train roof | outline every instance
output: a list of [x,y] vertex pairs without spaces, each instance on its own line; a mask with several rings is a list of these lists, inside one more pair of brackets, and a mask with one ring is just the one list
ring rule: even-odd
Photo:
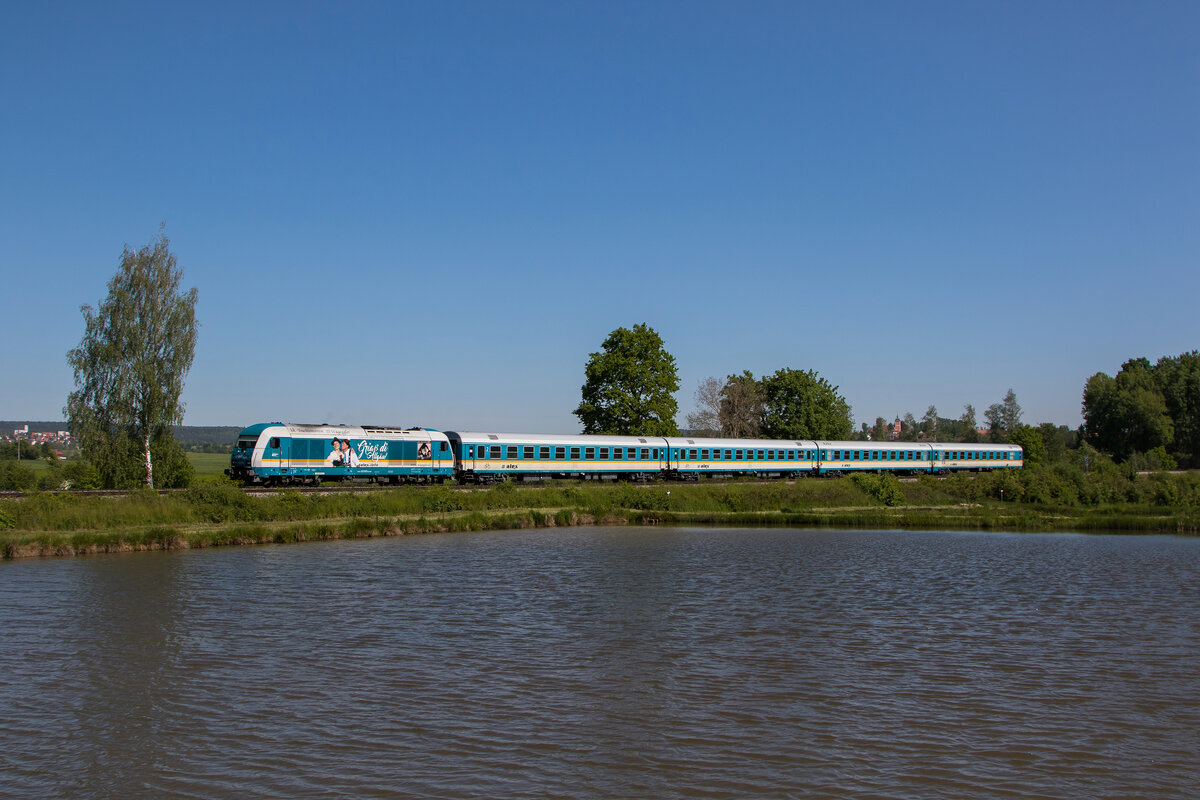
[[263,431],[275,427],[282,428],[294,435],[325,437],[344,437],[348,436],[370,438],[406,438],[427,439],[431,433],[436,438],[442,434],[435,429],[419,427],[403,428],[398,427],[366,425],[360,426],[352,426],[341,424],[335,425],[327,423],[314,424],[273,422],[256,424],[243,429],[242,434],[259,434]]
[[651,446],[663,446],[666,442],[665,437],[647,436],[629,436],[582,434],[573,435],[563,434],[479,432],[465,431],[445,431],[448,437],[473,442],[488,442],[516,444],[555,444],[592,446],[597,445],[636,446],[644,445]]

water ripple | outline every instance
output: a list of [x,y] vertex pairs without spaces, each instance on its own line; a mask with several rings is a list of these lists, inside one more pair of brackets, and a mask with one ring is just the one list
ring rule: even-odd
[[1200,613],[1193,602],[1200,541],[1174,538],[875,532],[583,529],[424,537],[186,553],[146,554],[0,564],[0,797],[227,798],[575,798],[1064,798],[1191,797],[1200,778],[1195,732],[1200,726]]

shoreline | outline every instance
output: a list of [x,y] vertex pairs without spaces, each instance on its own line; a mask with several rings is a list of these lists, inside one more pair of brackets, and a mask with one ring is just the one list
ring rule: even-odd
[[616,509],[597,512],[579,508],[514,508],[483,511],[453,511],[412,515],[355,516],[298,520],[235,521],[198,524],[154,524],[111,530],[0,530],[0,559],[7,560],[135,552],[167,551],[432,534],[606,525],[621,526],[857,529],[994,531],[998,532],[1198,535],[1196,520],[1166,510],[1160,514],[1099,512],[1095,510],[1037,509],[1015,504],[999,509],[991,505],[965,503],[957,506],[833,507],[802,510],[738,511],[722,512]]

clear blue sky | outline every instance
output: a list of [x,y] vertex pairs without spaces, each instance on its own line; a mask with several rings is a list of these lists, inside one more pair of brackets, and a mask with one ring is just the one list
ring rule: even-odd
[[79,305],[100,303],[124,245],[145,246],[164,223],[188,285],[199,288],[200,341],[184,395],[187,425],[241,425],[271,419],[573,433],[586,360],[614,328],[648,322],[679,362],[681,423],[702,377],[812,368],[841,388],[859,422],[937,408],[954,418],[971,402],[980,414],[1013,387],[1029,421],[1077,425],[1084,380],[1136,356],[1176,355],[1200,344],[1200,2],[845,3],[762,2],[0,3],[0,265],[7,307],[0,317],[0,418],[58,419],[73,381],[64,356],[84,332]]

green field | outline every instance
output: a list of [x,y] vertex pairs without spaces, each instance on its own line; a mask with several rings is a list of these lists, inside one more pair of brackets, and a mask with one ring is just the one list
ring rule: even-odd
[[186,456],[193,467],[197,476],[212,475],[220,475],[230,464],[230,455],[226,453],[201,453],[187,452]]

